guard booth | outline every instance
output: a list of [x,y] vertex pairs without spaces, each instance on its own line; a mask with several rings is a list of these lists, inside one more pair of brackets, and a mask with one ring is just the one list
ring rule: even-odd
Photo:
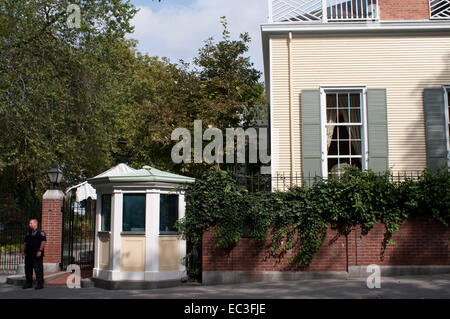
[[176,221],[184,217],[185,211],[184,187],[188,184],[194,182],[193,178],[187,177],[166,172],[147,166],[137,170],[121,164],[89,180],[88,181],[97,191],[95,253],[93,275],[93,280],[96,286],[109,289],[140,289],[172,286],[179,284],[186,275],[185,263],[186,243],[175,227]]

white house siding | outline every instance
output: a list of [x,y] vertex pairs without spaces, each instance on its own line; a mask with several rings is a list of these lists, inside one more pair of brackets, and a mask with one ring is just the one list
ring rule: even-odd
[[[300,97],[302,89],[318,89],[322,85],[365,85],[369,88],[387,88],[389,148],[389,166],[395,172],[401,171],[422,170],[426,167],[426,157],[423,94],[424,88],[437,87],[450,83],[450,36],[434,35],[419,36],[403,35],[387,36],[320,37],[304,37],[294,36],[292,43],[293,96],[294,136],[294,172],[301,173],[301,126]],[[271,43],[272,65],[271,71],[272,79],[272,129],[278,130],[279,140],[273,140],[273,152],[277,157],[274,161],[273,174],[288,174],[290,170],[289,109],[289,86],[288,41],[287,37],[273,37]]]

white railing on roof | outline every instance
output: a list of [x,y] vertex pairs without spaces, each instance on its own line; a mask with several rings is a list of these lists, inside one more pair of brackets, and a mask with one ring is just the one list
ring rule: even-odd
[[[296,22],[320,22],[324,23],[331,22],[361,21],[378,20],[378,0],[268,0],[269,6],[269,23]],[[448,3],[450,0],[446,0]]]
[[450,0],[429,0],[430,14],[430,19],[450,19]]

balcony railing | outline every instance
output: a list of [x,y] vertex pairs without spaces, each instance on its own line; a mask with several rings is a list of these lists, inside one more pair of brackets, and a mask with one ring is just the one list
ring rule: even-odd
[[430,19],[450,19],[450,0],[429,0],[430,12]]
[[378,0],[268,0],[269,4],[269,23],[306,22],[316,22],[321,23],[336,22],[359,21],[364,21],[379,20]]

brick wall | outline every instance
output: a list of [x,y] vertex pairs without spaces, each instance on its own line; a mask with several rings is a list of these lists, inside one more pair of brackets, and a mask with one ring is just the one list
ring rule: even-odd
[[59,263],[61,260],[62,229],[62,215],[61,208],[63,204],[63,199],[46,199],[44,198],[42,202],[42,222],[41,228],[46,234],[47,242],[45,248],[44,263]]
[[379,0],[380,20],[386,21],[399,20],[429,20],[429,4],[428,0]]
[[310,271],[347,271],[347,256],[346,252],[348,247],[348,266],[366,266],[371,264],[386,265],[450,265],[450,250],[449,246],[450,230],[437,223],[418,221],[408,221],[401,225],[400,230],[393,235],[394,244],[389,244],[384,253],[384,258],[381,258],[381,251],[384,233],[384,228],[383,224],[378,224],[371,230],[367,236],[362,236],[359,230],[353,231],[348,237],[348,245],[344,236],[336,237],[337,232],[329,228],[324,242],[309,266],[304,269],[298,267],[289,259],[294,255],[295,251],[289,251],[282,260],[272,257],[264,247],[267,243],[259,246],[247,239],[243,239],[232,249],[218,249],[214,247],[216,240],[212,235],[212,231],[207,231],[203,234],[202,263],[203,271],[293,271],[297,270]]

